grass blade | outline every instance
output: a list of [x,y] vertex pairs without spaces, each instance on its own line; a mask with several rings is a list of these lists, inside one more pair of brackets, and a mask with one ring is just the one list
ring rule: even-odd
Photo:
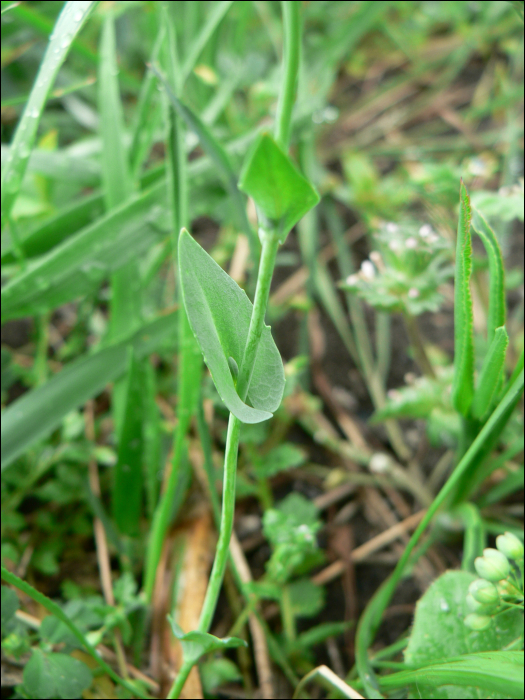
[[43,112],[46,100],[61,66],[67,55],[72,41],[79,32],[96,2],[90,1],[68,1],[58,18],[28,101],[17,127],[6,164],[2,171],[1,182],[1,224],[2,230],[17,197],[34,143],[39,122]]
[[[88,293],[112,272],[140,254],[159,240],[165,233],[154,224],[162,210],[159,204],[160,188],[155,187],[118,208],[68,239],[36,261],[3,288],[1,292],[2,308],[2,320],[36,314],[51,310],[64,303]],[[123,334],[130,329],[126,325]]]
[[127,370],[127,347],[131,344],[135,349],[137,358],[146,357],[152,352],[167,348],[172,349],[176,341],[175,312],[145,324],[133,335],[129,336],[116,345],[110,346],[91,355],[83,356],[71,363],[41,386],[27,393],[7,407],[2,416],[1,437],[2,446],[1,467],[2,471],[37,441],[48,436],[52,431],[59,427],[64,416],[101,392],[108,383],[115,380]]
[[114,480],[112,494],[112,506],[113,516],[120,532],[129,536],[136,536],[138,532],[138,526],[141,513],[142,495],[142,468],[143,436],[142,432],[143,404],[142,396],[143,388],[143,375],[141,366],[132,345],[128,352],[129,359],[127,373],[124,383],[124,395],[123,420],[118,443],[118,457],[114,472]]
[[461,181],[460,190],[460,206],[457,239],[455,283],[454,318],[455,341],[454,350],[454,376],[452,390],[453,404],[462,415],[467,416],[470,408],[474,391],[474,360],[473,337],[473,316],[470,283],[472,268],[472,247],[470,230],[471,212],[469,196],[463,181]]
[[201,53],[221,21],[233,3],[233,0],[224,0],[214,6],[208,18],[197,37],[194,41],[189,52],[180,69],[180,85],[181,89],[192,71]]
[[204,149],[223,176],[229,193],[235,206],[239,227],[249,238],[252,255],[256,261],[258,257],[259,245],[253,230],[247,218],[245,200],[237,186],[238,175],[234,171],[229,155],[197,114],[179,100],[170,87],[166,79],[152,64],[151,69],[163,86],[177,114],[184,120],[187,125],[198,137]]
[[490,408],[491,404],[498,389],[501,385],[503,377],[503,371],[506,353],[509,342],[509,338],[505,327],[500,327],[495,330],[494,336],[484,360],[473,399],[471,408],[473,417],[481,421]]
[[500,695],[506,697],[523,697],[524,692],[523,671],[523,651],[493,651],[465,655],[450,659],[445,663],[434,664],[417,669],[398,672],[382,678],[380,687],[386,691],[411,685],[418,686],[418,684],[435,688],[446,685],[462,686],[469,689],[478,688],[485,693]]
[[483,243],[487,253],[489,265],[489,304],[487,324],[487,334],[489,345],[492,341],[497,328],[505,325],[506,310],[505,301],[505,275],[503,259],[499,243],[495,234],[482,215],[475,209],[473,208],[472,227],[479,235]]

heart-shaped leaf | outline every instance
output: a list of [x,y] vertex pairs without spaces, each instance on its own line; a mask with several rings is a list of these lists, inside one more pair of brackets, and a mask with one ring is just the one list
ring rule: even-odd
[[312,186],[297,169],[290,157],[284,153],[269,134],[263,133],[255,143],[244,164],[238,185],[239,189],[253,198],[257,209],[260,227],[264,230],[277,230],[280,243],[284,242],[289,232],[302,217],[319,202],[319,195]]
[[194,664],[205,654],[215,651],[221,651],[230,648],[235,648],[241,646],[247,646],[246,642],[240,638],[230,637],[221,639],[208,633],[193,631],[185,633],[169,615],[168,617],[174,636],[180,641],[183,651],[184,662]]
[[229,410],[244,423],[256,423],[269,419],[280,404],[284,388],[284,370],[279,352],[273,340],[269,326],[265,326],[261,336],[247,398],[251,406],[243,402],[237,393],[235,384],[236,368],[241,366],[253,307],[245,293],[234,281],[202,248],[184,228],[179,237],[179,265],[183,298],[189,321],[211,373],[218,392]]

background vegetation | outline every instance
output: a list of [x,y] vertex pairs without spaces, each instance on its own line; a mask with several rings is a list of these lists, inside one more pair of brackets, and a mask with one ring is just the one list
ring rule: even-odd
[[[523,2],[374,2],[301,2],[302,56],[291,134],[291,156],[322,197],[320,203],[300,221],[278,252],[267,317],[286,369],[285,398],[271,420],[242,427],[231,560],[211,630],[215,636],[244,638],[249,647],[209,649],[189,678],[185,697],[291,697],[294,691],[319,695],[319,682],[341,696],[438,697],[496,697],[519,697],[523,669],[510,654],[523,649],[523,551],[508,554],[518,565],[502,575],[519,593],[498,592],[504,607],[467,607],[477,559],[505,531],[523,540],[523,413],[518,390],[509,398],[523,361]],[[3,697],[166,697],[183,655],[166,615],[185,631],[196,630],[216,544],[227,414],[180,310],[174,241],[182,224],[253,299],[259,250],[255,208],[236,187],[244,158],[261,130],[272,130],[280,86],[283,37],[280,2],[2,2],[2,577],[2,628]],[[421,539],[390,602],[374,603],[427,509],[443,506]],[[455,258],[457,229],[465,234],[466,189],[474,208],[472,254]],[[466,675],[437,666],[431,685],[427,665],[461,655]],[[451,476],[481,434],[481,448],[456,482]],[[472,350],[458,350],[472,321]],[[169,98],[157,71],[168,80],[176,104]],[[510,656],[475,657],[498,649]],[[466,186],[459,209],[460,177]]]

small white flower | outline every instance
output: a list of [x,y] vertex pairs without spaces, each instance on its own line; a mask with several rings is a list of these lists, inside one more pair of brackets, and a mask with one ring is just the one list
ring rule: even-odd
[[396,239],[392,239],[388,244],[389,247],[392,251],[397,252],[402,246],[400,241]]
[[419,297],[420,293],[418,289],[414,288],[410,288],[408,292],[408,297],[414,299],[418,297]]
[[359,280],[359,277],[355,274],[353,274],[348,276],[346,280],[346,284],[350,286],[354,286],[358,284]]
[[370,260],[364,260],[361,265],[361,271],[364,278],[370,280],[374,278],[376,273],[375,268],[373,264]]
[[399,229],[398,225],[392,222],[388,222],[386,225],[386,231],[389,233],[396,233]]
[[428,237],[432,232],[432,228],[429,224],[425,224],[424,226],[423,224],[419,230],[419,234],[424,238]]
[[369,468],[371,472],[378,473],[384,473],[390,470],[391,462],[390,457],[384,453],[376,453],[372,455],[369,464]]
[[418,243],[417,239],[413,237],[410,237],[406,239],[405,244],[408,249],[414,249],[418,247]]

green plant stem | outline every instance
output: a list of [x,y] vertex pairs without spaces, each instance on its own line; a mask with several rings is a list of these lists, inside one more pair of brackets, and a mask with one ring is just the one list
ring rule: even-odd
[[275,138],[283,150],[287,151],[290,139],[291,119],[295,96],[300,56],[300,2],[282,1],[284,43],[283,52],[283,81],[276,113]]
[[[227,562],[232,531],[235,506],[235,487],[238,449],[241,421],[230,412],[225,453],[221,520],[216,554],[199,623],[199,631],[207,632],[211,624],[219,595]],[[240,366],[236,389],[241,399],[245,400],[248,392],[259,342],[263,329],[270,288],[279,242],[278,230],[260,231],[262,248],[252,314],[242,361]],[[276,119],[276,141],[287,152],[290,137],[291,117],[295,94],[300,54],[300,27],[298,2],[283,2],[284,41],[284,75]],[[180,669],[167,698],[178,698],[194,663],[184,662]]]
[[356,664],[361,678],[369,698],[381,698],[368,655],[368,651],[380,623],[382,615],[388,604],[403,574],[410,556],[420,537],[441,505],[445,502],[485,445],[486,441],[490,439],[492,430],[509,408],[519,397],[523,391],[524,381],[524,374],[522,370],[500,403],[494,411],[463,457],[450,477],[436,497],[410,539],[393,573],[378,590],[368,604],[358,624],[356,635]]
[[241,421],[230,412],[226,444],[224,467],[222,508],[220,530],[215,559],[212,570],[199,623],[199,631],[207,632],[211,624],[219,594],[227,561],[232,530],[235,504],[235,491],[237,458]]
[[259,342],[264,326],[264,322],[275,261],[279,243],[277,232],[263,232],[262,239],[262,249],[253,309],[246,344],[237,382],[237,391],[241,399],[245,401],[253,371]]

